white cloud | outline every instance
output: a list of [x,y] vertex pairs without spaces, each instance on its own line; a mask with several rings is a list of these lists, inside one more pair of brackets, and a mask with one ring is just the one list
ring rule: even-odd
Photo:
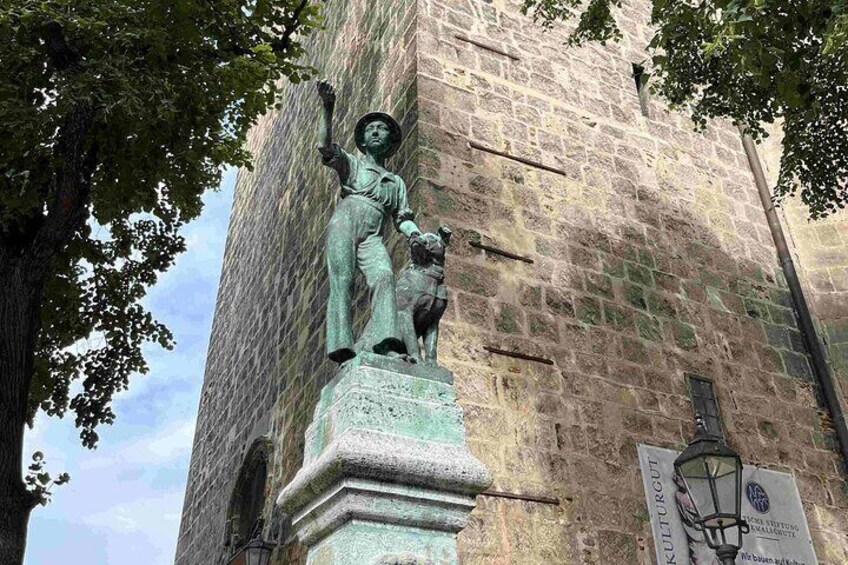
[[165,464],[190,453],[195,427],[195,417],[191,419],[173,423],[160,430],[154,435],[143,437],[122,447],[115,453],[107,457],[90,457],[79,462],[79,469],[86,470],[104,468],[116,468],[124,466],[147,466],[151,467]]
[[112,530],[119,533],[139,533],[148,535],[157,531],[176,537],[179,524],[180,514],[171,510],[181,507],[184,493],[175,491],[165,496],[140,498],[129,502],[123,502],[109,507],[102,511],[84,516],[82,522],[88,526]]

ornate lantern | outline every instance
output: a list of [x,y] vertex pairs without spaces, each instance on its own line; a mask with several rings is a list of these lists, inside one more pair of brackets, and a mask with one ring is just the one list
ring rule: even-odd
[[259,538],[257,538],[250,541],[243,549],[245,565],[269,565],[274,545]]
[[699,414],[696,418],[697,430],[694,438],[674,462],[675,469],[684,482],[697,513],[696,524],[703,531],[706,542],[715,551],[723,565],[735,564],[735,558],[742,544],[742,535],[749,532],[748,524],[741,518],[742,465],[739,455],[722,440],[707,433],[703,420]]
[[272,553],[276,545],[268,542],[262,539],[262,532],[264,525],[264,520],[258,519],[252,535],[253,539],[239,549],[228,563],[228,565],[269,565]]

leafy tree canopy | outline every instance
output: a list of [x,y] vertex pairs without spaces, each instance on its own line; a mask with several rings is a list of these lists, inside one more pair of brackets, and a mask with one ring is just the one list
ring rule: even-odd
[[[743,126],[755,139],[765,136],[764,125],[780,121],[783,129],[781,170],[774,195],[778,200],[799,190],[812,218],[822,218],[846,206],[848,199],[848,51],[848,0],[652,0],[651,24],[656,31],[648,47],[652,64],[652,88],[675,107],[691,105],[693,121],[702,128],[711,117],[726,117]],[[560,20],[576,23],[569,43],[617,40],[622,36],[615,20],[615,12],[623,6],[621,0],[524,0],[522,9],[548,28]]]
[[[140,347],[149,340],[171,348],[172,336],[138,301],[185,246],[178,229],[201,212],[201,193],[218,185],[223,166],[250,166],[244,143],[247,131],[275,101],[280,77],[296,82],[308,77],[312,70],[299,64],[303,37],[319,26],[319,2],[300,0],[5,0],[0,3],[0,178],[0,274],[18,269],[29,282],[40,306],[40,323],[33,341],[35,356],[28,391],[28,419],[40,408],[55,416],[73,410],[83,443],[92,448],[97,442],[96,426],[115,419],[110,403],[114,393],[127,387],[129,374],[148,370]],[[81,392],[70,397],[70,383],[82,378]]]

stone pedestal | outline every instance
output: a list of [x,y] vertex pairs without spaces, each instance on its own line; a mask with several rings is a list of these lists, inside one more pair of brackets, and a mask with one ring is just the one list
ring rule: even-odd
[[365,354],[352,361],[324,388],[305,438],[304,466],[276,501],[289,516],[299,540],[309,548],[308,565],[457,565],[456,534],[465,527],[476,496],[488,487],[492,479],[482,464],[467,449],[461,410],[456,403],[451,373],[444,368],[412,365],[381,356]]

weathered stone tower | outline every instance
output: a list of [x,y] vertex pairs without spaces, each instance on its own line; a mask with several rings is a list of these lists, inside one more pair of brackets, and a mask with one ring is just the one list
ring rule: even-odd
[[[446,222],[454,231],[447,268],[451,302],[443,323],[440,361],[453,372],[472,451],[491,471],[497,496],[480,496],[470,525],[458,538],[464,565],[623,564],[656,562],[636,452],[637,443],[680,449],[692,434],[691,375],[713,381],[727,438],[747,463],[795,474],[819,563],[848,564],[848,492],[829,413],[825,409],[738,132],[728,124],[716,124],[703,134],[693,133],[690,122],[638,91],[632,75],[649,39],[647,0],[625,0],[622,43],[568,50],[562,46],[566,31],[544,33],[519,11],[517,0],[327,0],[327,29],[310,40],[312,63],[339,88],[336,138],[350,148],[354,120],[367,110],[385,109],[401,121],[406,140],[390,165],[406,179],[423,228]],[[246,540],[259,517],[267,519],[266,538],[287,535],[274,512],[274,498],[294,477],[303,460],[304,434],[322,387],[336,370],[324,357],[323,319],[328,287],[323,255],[324,230],[337,197],[337,183],[315,152],[318,101],[312,84],[287,87],[281,111],[265,117],[251,135],[256,170],[240,173],[229,232],[176,557],[177,565],[226,564],[238,539]],[[848,380],[848,219],[842,216],[811,226],[794,206],[781,214],[810,303],[826,344],[838,389]],[[274,553],[276,563],[299,563],[303,553],[290,544]],[[393,239],[397,267],[405,261],[403,246]],[[767,168],[777,162],[766,152]]]

